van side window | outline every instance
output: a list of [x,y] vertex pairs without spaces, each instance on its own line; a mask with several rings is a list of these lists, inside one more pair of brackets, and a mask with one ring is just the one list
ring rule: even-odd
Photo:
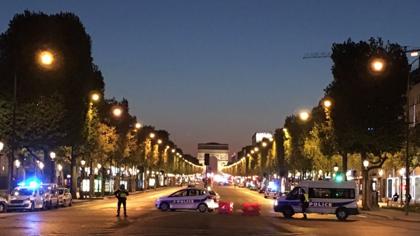
[[355,193],[354,189],[344,189],[326,188],[309,188],[309,197],[312,198],[325,198],[344,199],[354,199],[355,197]]
[[296,187],[287,195],[286,200],[296,200],[300,199],[300,189],[302,188],[298,187]]

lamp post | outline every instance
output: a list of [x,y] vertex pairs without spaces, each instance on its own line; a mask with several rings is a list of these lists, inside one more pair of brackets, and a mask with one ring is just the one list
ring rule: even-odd
[[[405,47],[404,53],[409,53],[413,57],[418,57],[408,65],[408,71],[406,81],[406,89],[405,120],[406,135],[405,158],[405,166],[406,186],[406,190],[405,194],[406,194],[405,214],[408,215],[409,209],[409,198],[407,197],[410,193],[410,159],[409,148],[410,126],[409,112],[410,110],[409,96],[410,88],[410,78],[411,68],[414,63],[420,59],[419,55],[419,51],[415,50],[408,50],[407,51]],[[378,58],[372,58],[370,66],[372,73],[382,73],[386,68],[386,64],[384,59]],[[402,195],[401,198],[402,201]]]
[[[12,112],[12,120],[11,143],[11,148],[9,157],[8,162],[8,191],[10,192],[12,191],[13,171],[13,165],[15,153],[16,145],[16,120],[17,98],[17,91],[18,79],[16,71],[16,65],[15,67],[13,81],[13,89]],[[39,65],[49,70],[54,64],[55,60],[54,53],[49,50],[42,50],[36,54],[36,60]]]
[[369,182],[368,179],[369,175],[368,172],[369,172],[368,168],[369,164],[370,164],[368,160],[364,159],[362,165],[363,163],[363,171],[362,169],[363,177],[363,198],[364,202],[363,203],[363,207],[365,210],[369,210],[369,205],[367,204],[368,200],[368,196],[367,192],[368,190],[368,186],[367,186]]

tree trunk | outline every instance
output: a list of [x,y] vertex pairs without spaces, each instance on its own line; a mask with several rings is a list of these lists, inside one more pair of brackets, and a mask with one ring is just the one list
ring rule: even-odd
[[342,170],[345,180],[346,182],[347,180],[347,176],[348,160],[348,154],[346,153],[341,154],[342,156]]
[[101,174],[102,172],[101,179],[101,196],[103,197],[105,194],[105,188],[106,172],[105,168],[101,168]]
[[94,184],[94,175],[95,175],[93,171],[93,164],[91,160],[90,162],[90,166],[89,183],[89,193],[90,197],[94,197],[94,192],[95,194],[94,187],[95,187]]
[[[77,197],[77,179],[78,175],[77,166],[77,158],[75,154],[75,148],[73,145],[71,148],[71,192],[73,199],[76,199]],[[55,173],[54,174],[55,176]]]
[[372,207],[371,200],[371,193],[369,183],[370,183],[369,178],[369,170],[364,167],[363,164],[363,160],[366,160],[366,153],[362,153],[361,155],[362,161],[362,167],[363,179],[362,206],[363,210],[371,210],[371,205]]

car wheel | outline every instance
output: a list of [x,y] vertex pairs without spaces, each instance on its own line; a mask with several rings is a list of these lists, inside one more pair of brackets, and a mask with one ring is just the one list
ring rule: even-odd
[[208,208],[206,204],[201,203],[198,207],[199,212],[203,213],[207,212]]
[[294,211],[292,207],[288,206],[287,206],[283,209],[282,213],[283,212],[284,217],[288,219],[292,217],[294,215]]
[[170,208],[168,203],[161,203],[160,206],[160,210],[163,211],[168,211],[169,209]]
[[7,211],[5,203],[0,203],[0,213],[3,213]]
[[347,210],[344,208],[338,208],[336,212],[336,216],[338,220],[342,221],[346,220],[346,219],[348,216]]

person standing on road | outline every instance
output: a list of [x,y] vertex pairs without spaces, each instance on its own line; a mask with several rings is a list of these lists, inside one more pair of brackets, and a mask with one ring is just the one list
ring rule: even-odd
[[126,206],[126,201],[127,197],[129,194],[127,190],[126,191],[125,186],[126,185],[122,184],[119,189],[114,192],[114,194],[117,198],[118,199],[117,210],[117,215],[115,216],[119,217],[120,216],[120,212],[121,204],[123,205],[124,211],[124,216],[127,217]]
[[304,219],[307,219],[306,211],[309,205],[309,199],[308,194],[303,190],[305,189],[301,189],[300,200],[301,202],[302,212],[304,216]]

